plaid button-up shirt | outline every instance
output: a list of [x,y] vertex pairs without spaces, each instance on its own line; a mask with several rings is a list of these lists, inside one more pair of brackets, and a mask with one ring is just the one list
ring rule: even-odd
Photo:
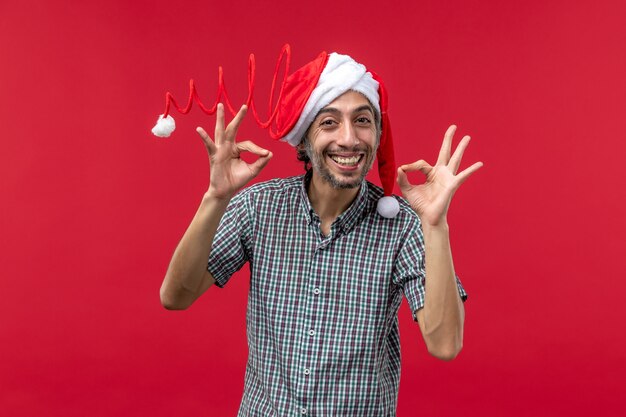
[[[215,236],[208,269],[220,287],[248,260],[251,272],[247,320],[249,355],[239,416],[395,416],[400,372],[400,347],[397,314],[404,293],[413,313],[423,306],[425,285],[424,244],[419,218],[407,203],[400,198],[400,212],[395,219],[385,219],[376,212],[376,204],[382,193],[380,188],[364,181],[353,204],[332,223],[329,236],[321,234],[320,219],[311,207],[306,191],[307,177],[300,176],[261,183],[244,190],[232,199]],[[466,294],[458,280],[459,293],[465,300]]]

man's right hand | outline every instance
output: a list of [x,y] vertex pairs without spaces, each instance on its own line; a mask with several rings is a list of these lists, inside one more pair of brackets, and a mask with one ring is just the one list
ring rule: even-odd
[[[217,109],[217,117],[214,136],[216,141],[212,140],[203,128],[198,127],[197,131],[204,142],[209,154],[210,164],[210,184],[206,195],[213,198],[230,200],[235,193],[260,173],[272,157],[272,153],[258,146],[251,141],[235,142],[238,129],[247,111],[247,106],[243,105],[232,121],[224,129],[224,104],[219,103]],[[250,165],[240,158],[241,153],[247,151],[260,157]]]

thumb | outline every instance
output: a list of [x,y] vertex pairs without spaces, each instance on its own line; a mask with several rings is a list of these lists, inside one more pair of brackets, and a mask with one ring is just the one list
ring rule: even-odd
[[273,155],[272,152],[268,152],[266,156],[260,156],[257,160],[250,164],[249,163],[249,167],[254,174],[255,176],[259,174],[262,169],[266,166]]

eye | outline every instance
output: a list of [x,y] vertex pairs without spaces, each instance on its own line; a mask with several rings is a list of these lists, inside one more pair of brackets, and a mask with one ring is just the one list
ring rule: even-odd
[[320,126],[324,127],[328,127],[333,125],[334,123],[335,125],[335,121],[331,119],[325,119],[320,122]]
[[367,117],[365,116],[361,116],[356,119],[356,121],[357,123],[362,124],[367,124],[371,123],[371,120]]

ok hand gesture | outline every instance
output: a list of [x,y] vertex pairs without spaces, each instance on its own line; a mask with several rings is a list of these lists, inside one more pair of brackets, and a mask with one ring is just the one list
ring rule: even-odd
[[[258,146],[251,141],[235,142],[238,129],[247,111],[247,107],[243,105],[231,122],[224,128],[224,105],[219,103],[217,109],[217,117],[214,136],[215,142],[211,139],[204,129],[198,126],[197,131],[204,142],[209,154],[210,164],[210,184],[207,194],[217,199],[229,199],[241,188],[260,173],[272,157],[272,153]],[[240,158],[241,153],[247,151],[260,157],[250,165]]]
[[[458,169],[464,152],[470,140],[470,136],[465,136],[458,145],[452,156],[450,156],[453,136],[457,126],[453,125],[447,129],[436,165],[432,166],[422,159],[407,165],[403,165],[398,168],[398,183],[404,197],[411,205],[426,226],[435,226],[445,223],[448,210],[452,196],[460,186],[469,176],[483,166],[482,162],[477,162],[466,169],[457,174]],[[421,172],[426,176],[426,183],[418,185],[414,185],[409,182],[406,173],[417,170]]]

